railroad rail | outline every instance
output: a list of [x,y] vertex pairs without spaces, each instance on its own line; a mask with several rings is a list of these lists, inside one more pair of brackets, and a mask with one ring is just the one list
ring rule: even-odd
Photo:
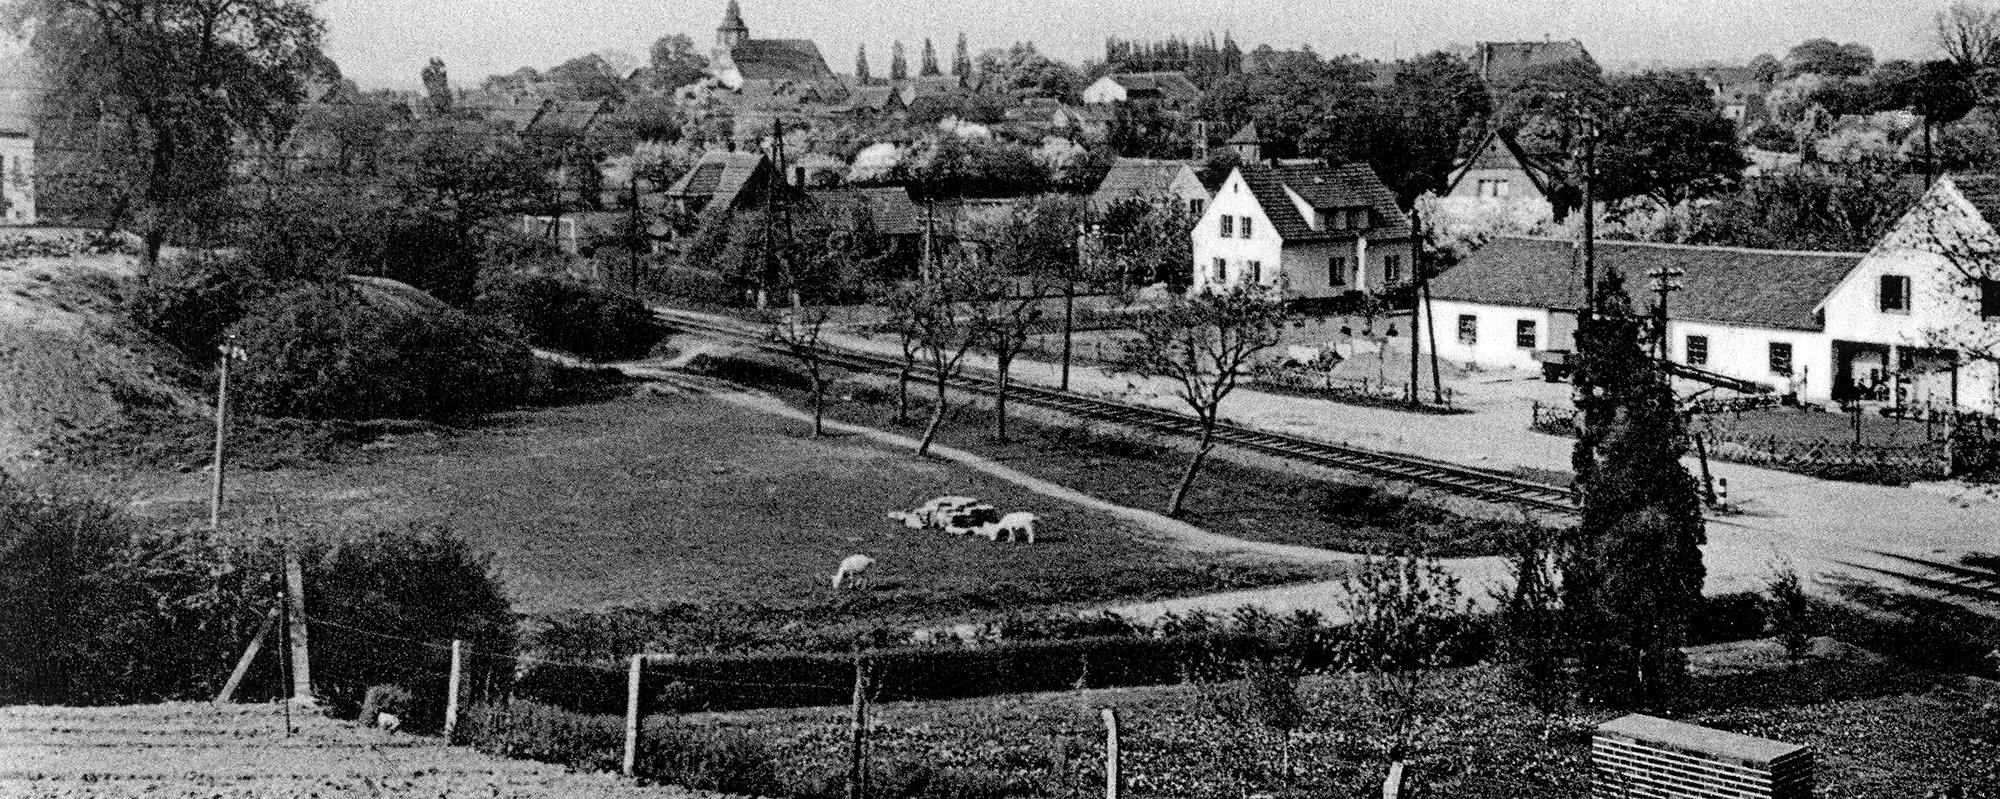
[[[1214,435],[1216,441],[1236,448],[1298,462],[1358,472],[1487,501],[1520,506],[1539,511],[1573,515],[1577,513],[1574,491],[1566,488],[1417,456],[1377,451],[1286,434],[1275,433],[1224,422],[1217,425]],[[1008,384],[1009,399],[1079,416],[1175,435],[1192,436],[1200,434],[1199,422],[1187,415],[1144,406],[1017,383]],[[788,347],[762,331],[689,313],[655,307],[654,312],[663,323],[687,332],[784,353]],[[899,359],[823,344],[821,357],[828,363],[860,371],[898,373],[904,366]],[[952,377],[949,384],[958,390],[990,396],[998,392],[998,380],[964,373]],[[932,376],[921,365],[913,373],[924,380]]]

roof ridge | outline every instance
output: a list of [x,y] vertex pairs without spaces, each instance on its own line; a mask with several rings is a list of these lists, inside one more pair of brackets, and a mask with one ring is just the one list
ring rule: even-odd
[[[1676,249],[1774,255],[1839,257],[1865,258],[1867,252],[1769,249],[1721,245],[1710,245],[1664,242],[1651,242],[1600,238],[1595,241],[1595,245],[1633,246],[1666,249]],[[1514,234],[1495,235],[1494,240],[1507,239],[1530,241],[1542,241],[1567,244],[1574,246],[1578,243],[1575,239],[1550,236],[1537,236]]]

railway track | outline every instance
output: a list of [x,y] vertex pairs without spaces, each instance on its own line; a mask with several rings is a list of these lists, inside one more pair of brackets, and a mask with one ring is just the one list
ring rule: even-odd
[[[1223,423],[1215,431],[1215,441],[1240,449],[1304,463],[1359,472],[1468,497],[1571,516],[1577,512],[1574,494],[1570,489],[1415,456],[1372,450]],[[1079,416],[1175,435],[1199,435],[1199,422],[1185,415],[1154,408],[1012,382],[1009,386],[1009,399]],[[786,346],[757,330],[696,315],[655,307],[655,314],[666,324],[687,332],[784,353]],[[821,348],[825,362],[859,371],[897,373],[903,364],[894,358],[830,346]],[[949,383],[959,390],[990,396],[998,392],[996,379],[961,373]],[[918,376],[928,377],[920,366]]]

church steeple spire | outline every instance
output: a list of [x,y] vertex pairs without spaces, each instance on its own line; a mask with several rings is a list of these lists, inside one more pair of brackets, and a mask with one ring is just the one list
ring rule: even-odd
[[723,22],[718,26],[716,43],[719,48],[729,49],[741,44],[749,39],[749,29],[743,20],[737,0],[729,0]]

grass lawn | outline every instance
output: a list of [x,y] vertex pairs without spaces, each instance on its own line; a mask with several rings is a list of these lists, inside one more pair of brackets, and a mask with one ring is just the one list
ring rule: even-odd
[[[872,709],[874,756],[889,779],[921,766],[965,771],[1014,786],[1019,795],[1069,797],[1102,790],[1100,707],[1119,708],[1125,776],[1134,796],[1210,797],[1280,791],[1275,741],[1266,730],[1233,726],[1216,712],[1244,696],[1237,684],[1218,687],[1176,686],[1027,695],[940,703],[885,703]],[[1749,699],[1776,702],[1753,711],[1726,706],[1746,685],[1739,679],[1699,679],[1690,706],[1675,714],[1691,722],[1808,745],[1817,753],[1820,796],[1902,799],[1949,786],[1993,786],[2000,782],[2000,716],[1984,698],[1933,683],[1924,676],[1872,663],[1812,662],[1763,677],[1766,690]],[[1424,741],[1411,764],[1409,797],[1581,797],[1587,794],[1589,729],[1617,712],[1589,709],[1553,719],[1510,699],[1506,679],[1494,666],[1440,672],[1431,678],[1420,723]],[[1292,741],[1295,791],[1301,796],[1373,796],[1388,766],[1383,743],[1390,717],[1353,676],[1307,677],[1300,689],[1308,710]],[[764,739],[801,785],[842,773],[847,719],[844,707],[695,715],[688,721],[741,728]],[[1835,693],[1809,687],[1817,682],[1846,686]]]
[[[857,438],[813,439],[804,425],[695,394],[639,395],[600,403],[518,412],[464,433],[395,435],[349,462],[231,474],[230,524],[296,526],[447,524],[493,555],[518,610],[530,613],[678,603],[756,608],[770,625],[870,625],[898,619],[930,619],[1205,592],[1331,576],[1321,570],[1195,555],[1151,543],[1109,516],[1064,505],[964,468],[882,448]],[[904,528],[882,515],[946,494],[967,494],[1042,516],[1045,542],[1015,546]],[[206,477],[153,471],[128,474],[112,488],[150,517],[181,523],[206,518]],[[834,592],[828,580],[838,561],[854,552],[877,558],[873,591]],[[710,617],[719,629],[732,626],[726,615]]]
[[[1238,460],[1222,448],[1209,459],[1185,503],[1184,519],[1209,530],[1249,540],[1353,552],[1419,549],[1441,557],[1495,554],[1514,517],[1507,512],[1460,513],[1466,503],[1422,497],[1366,477],[1257,458]],[[993,412],[954,392],[952,413],[938,435],[940,443],[984,455],[1027,473],[1122,505],[1160,510],[1188,462],[1183,441],[1077,419],[1032,407],[1010,404],[1010,442],[1000,442],[993,433]],[[831,418],[919,437],[929,412],[930,387],[913,381],[910,425],[897,425],[893,378],[848,374],[828,390]],[[802,408],[809,404],[808,392],[787,384],[768,367],[789,368],[789,362],[777,356],[743,355],[713,367],[722,376],[753,383]],[[767,366],[754,369],[733,367],[746,360]]]

